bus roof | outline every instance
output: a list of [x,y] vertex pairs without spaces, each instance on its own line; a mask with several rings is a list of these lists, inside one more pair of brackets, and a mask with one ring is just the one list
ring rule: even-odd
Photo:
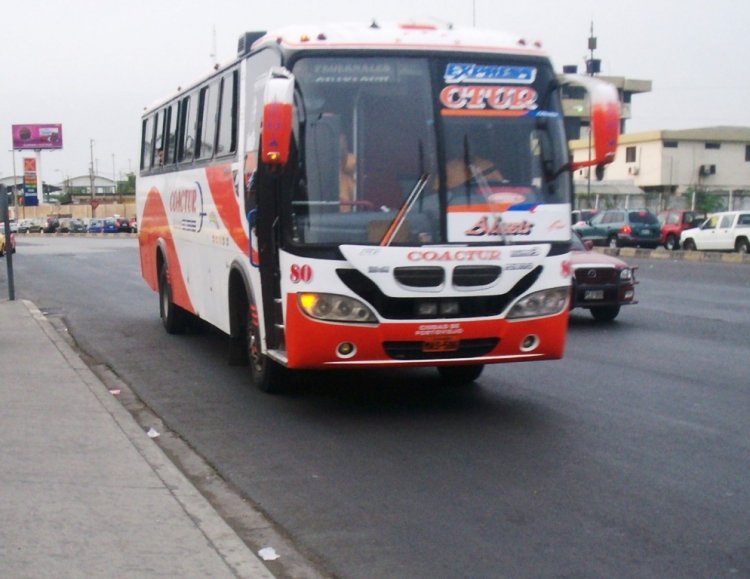
[[471,28],[464,28],[442,25],[411,23],[378,23],[374,21],[370,24],[362,23],[345,23],[311,24],[290,26],[267,32],[252,44],[252,49],[256,50],[268,45],[275,44],[287,50],[322,49],[353,49],[351,48],[386,50],[420,49],[471,52],[507,53],[546,56],[538,42],[530,43],[521,38],[496,31]]
[[491,30],[419,23],[396,23],[390,22],[378,23],[374,21],[369,24],[363,22],[292,25],[267,32],[247,32],[240,39],[237,56],[229,62],[215,66],[211,72],[179,88],[176,93],[157,99],[143,109],[143,116],[196,85],[217,74],[252,52],[268,46],[276,46],[287,51],[310,50],[417,50],[490,53],[499,54],[519,54],[541,57],[548,57],[538,42],[528,42],[524,39],[497,31]]

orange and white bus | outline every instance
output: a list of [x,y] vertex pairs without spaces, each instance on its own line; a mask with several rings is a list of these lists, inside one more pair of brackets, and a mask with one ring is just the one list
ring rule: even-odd
[[250,362],[250,379],[267,392],[281,387],[286,369],[361,368],[435,366],[445,381],[466,382],[478,378],[485,364],[556,359],[563,356],[569,309],[572,171],[584,165],[600,166],[613,160],[619,125],[619,102],[614,87],[583,76],[565,80],[586,87],[591,108],[595,147],[589,162],[572,164],[566,138],[560,97],[561,83],[544,51],[495,32],[424,25],[372,24],[291,27],[269,33],[247,33],[240,40],[237,58],[144,112],[137,200],[142,276],[160,296],[160,316],[168,333],[181,332],[191,316],[203,319],[229,335],[233,360]]

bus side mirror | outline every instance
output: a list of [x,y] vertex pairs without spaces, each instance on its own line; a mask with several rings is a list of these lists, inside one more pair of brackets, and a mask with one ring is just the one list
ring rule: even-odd
[[285,68],[277,67],[270,71],[265,90],[262,121],[261,152],[261,162],[270,165],[285,165],[288,161],[292,131],[294,83],[294,76]]
[[597,166],[597,173],[603,175],[603,166],[614,161],[619,137],[620,115],[620,103],[616,88],[608,83],[591,77],[575,75],[564,75],[563,84],[582,87],[587,91],[590,109],[590,128],[593,139],[594,153],[591,159],[571,162],[571,172],[584,167]]

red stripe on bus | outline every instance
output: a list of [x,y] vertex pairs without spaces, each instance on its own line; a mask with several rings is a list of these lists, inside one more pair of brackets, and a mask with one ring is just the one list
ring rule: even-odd
[[249,256],[249,242],[247,233],[243,226],[239,202],[235,192],[233,173],[230,164],[206,168],[206,175],[210,191],[219,216],[233,241],[245,255]]
[[140,255],[143,276],[147,283],[153,290],[158,291],[157,249],[160,239],[164,242],[167,253],[167,260],[173,300],[177,305],[194,314],[195,312],[185,284],[181,269],[180,261],[169,224],[166,209],[163,203],[161,196],[156,188],[152,188],[148,193],[139,225]]

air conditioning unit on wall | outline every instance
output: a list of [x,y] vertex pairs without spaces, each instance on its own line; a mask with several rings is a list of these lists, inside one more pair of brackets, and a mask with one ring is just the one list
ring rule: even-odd
[[716,175],[716,164],[705,164],[699,166],[699,175],[703,176]]
[[628,174],[631,175],[638,175],[639,173],[639,167],[635,166],[632,166],[628,167]]

